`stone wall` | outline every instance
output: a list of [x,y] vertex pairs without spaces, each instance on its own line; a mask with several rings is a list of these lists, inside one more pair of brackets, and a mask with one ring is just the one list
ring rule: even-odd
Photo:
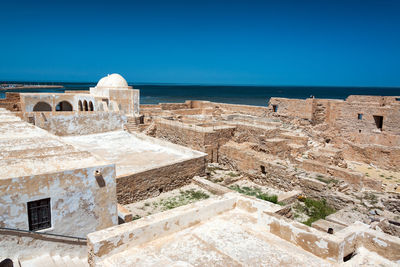
[[31,112],[27,113],[22,113],[21,117],[25,120],[32,123],[37,126],[59,136],[92,134],[123,129],[123,126],[126,122],[126,116],[119,113],[105,112]]
[[[279,115],[291,117],[298,117],[311,120],[312,118],[312,107],[313,99],[310,98],[305,100],[299,99],[279,98],[271,97],[268,106],[269,111],[275,113]],[[275,110],[273,109],[275,105]]]
[[[383,145],[389,145],[400,146],[400,105],[382,105],[375,103],[345,102],[335,104],[332,109],[333,115],[330,121],[330,126],[340,131],[344,137],[351,141],[358,142],[364,142],[368,143],[372,141],[376,144]],[[382,116],[383,118],[382,129],[379,128],[374,117],[375,116]]]
[[21,109],[20,101],[20,97],[19,93],[6,92],[6,98],[4,99],[0,99],[0,108],[4,108],[10,111],[14,111],[14,112],[22,110]]
[[[115,165],[100,166],[46,174],[18,177],[11,179],[0,179],[0,227],[5,227],[29,230],[27,207],[27,202],[46,198],[50,198],[51,212],[51,228],[43,231],[51,233],[81,237],[85,237],[88,233],[106,228],[117,224],[117,209],[115,175]],[[99,187],[95,177],[95,170],[101,173],[105,183],[105,187]]]
[[218,157],[218,148],[232,138],[235,127],[226,126],[204,127],[194,125],[190,125],[174,121],[162,120],[156,120],[156,137],[176,144],[185,146],[204,152],[208,154],[207,159],[208,162],[216,162]]
[[125,205],[131,203],[157,196],[161,193],[175,189],[191,183],[193,176],[203,176],[205,173],[205,155],[188,160],[186,160],[170,165],[152,169],[147,171],[136,173],[132,175],[117,177],[117,193],[118,203]]
[[343,151],[344,158],[348,160],[367,163],[368,164],[373,164],[382,168],[396,171],[400,171],[400,146],[395,147],[376,145],[360,145],[349,142],[345,142],[345,148]]

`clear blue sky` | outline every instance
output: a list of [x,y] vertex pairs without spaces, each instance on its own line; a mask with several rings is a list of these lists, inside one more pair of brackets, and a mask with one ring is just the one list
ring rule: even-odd
[[301,85],[400,86],[400,0],[330,0],[222,1],[215,0],[155,1],[150,0],[134,1],[39,1],[0,0],[0,80],[79,81],[96,81],[107,73],[120,73],[130,82],[222,84]]

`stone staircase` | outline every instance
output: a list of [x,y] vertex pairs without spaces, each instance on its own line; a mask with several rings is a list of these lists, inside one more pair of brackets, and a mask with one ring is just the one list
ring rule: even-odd
[[[36,257],[27,259],[19,259],[19,266],[22,267],[85,267],[89,266],[87,261],[87,257],[83,257],[81,258],[77,256],[73,257],[69,255],[62,256],[58,255],[43,254]],[[18,263],[14,263],[14,266],[18,266]]]
[[124,126],[124,130],[125,130],[131,133],[134,132],[140,132],[139,123],[139,118],[138,118],[131,116],[127,116],[127,122]]

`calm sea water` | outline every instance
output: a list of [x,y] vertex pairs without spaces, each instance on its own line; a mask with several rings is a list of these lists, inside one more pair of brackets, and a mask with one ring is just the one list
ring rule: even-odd
[[[284,86],[228,86],[198,85],[170,85],[148,84],[133,84],[134,88],[140,89],[141,104],[155,104],[163,102],[182,102],[186,100],[206,100],[218,102],[264,106],[267,105],[270,97],[281,97],[305,99],[312,95],[317,98],[344,99],[351,94],[365,95],[400,96],[400,87],[395,88],[357,87],[324,87],[304,86],[300,87]],[[56,84],[63,85],[65,89],[32,89],[20,90],[20,92],[62,92],[65,90],[87,90],[97,84],[95,83],[73,83],[55,82],[53,83],[39,83],[42,84]],[[0,98],[5,98],[5,93],[0,91]],[[28,81],[23,83],[29,84]]]

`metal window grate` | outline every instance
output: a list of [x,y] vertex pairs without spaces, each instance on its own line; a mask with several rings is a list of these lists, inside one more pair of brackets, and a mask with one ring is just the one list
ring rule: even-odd
[[27,204],[28,209],[29,229],[30,231],[34,231],[49,228],[51,227],[51,217],[50,202],[50,198],[46,198],[48,199],[43,199],[35,201],[29,202]]

